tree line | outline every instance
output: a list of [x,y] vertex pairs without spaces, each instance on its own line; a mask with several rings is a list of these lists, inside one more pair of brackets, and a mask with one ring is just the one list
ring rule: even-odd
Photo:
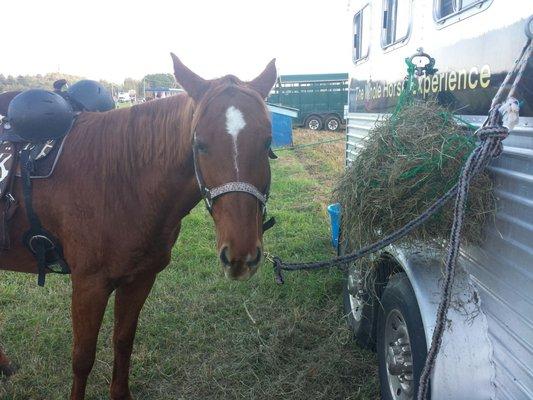
[[[0,93],[5,91],[24,90],[33,88],[52,89],[53,82],[60,79],[66,79],[69,85],[81,80],[85,77],[61,73],[52,73],[32,75],[6,76],[0,73]],[[174,76],[169,73],[158,73],[154,74],[149,74],[138,80],[131,78],[126,78],[121,85],[104,80],[100,80],[100,83],[109,90],[114,96],[119,92],[134,90],[140,96],[144,95],[144,90],[147,89],[159,87],[177,88],[180,86],[176,82]]]

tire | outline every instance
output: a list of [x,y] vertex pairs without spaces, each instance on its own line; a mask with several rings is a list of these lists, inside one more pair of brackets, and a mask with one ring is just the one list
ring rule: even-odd
[[305,121],[305,126],[307,129],[316,130],[321,130],[322,128],[322,120],[319,116],[315,115],[310,115],[312,116],[307,117]]
[[375,342],[372,334],[373,318],[374,314],[373,309],[373,299],[369,292],[359,288],[357,282],[359,278],[355,269],[352,265],[347,272],[343,284],[343,307],[348,326],[352,332],[354,339],[359,347],[370,350],[374,350]]
[[325,129],[327,129],[329,131],[336,131],[340,128],[341,124],[341,120],[336,116],[329,116],[325,121]]
[[377,349],[379,364],[379,376],[382,400],[407,400],[415,399],[418,388],[419,378],[425,362],[427,347],[423,325],[417,301],[406,273],[397,273],[390,278],[381,298],[381,306],[378,314],[377,329]]
[[[368,290],[363,290],[363,283],[362,278],[352,263],[347,271],[343,283],[343,308],[346,318],[348,326],[352,332],[354,338],[359,347],[366,349],[373,350],[375,346],[375,342],[373,333],[375,300],[373,295],[368,292]],[[339,239],[338,255],[342,255],[348,252],[346,241],[341,238]]]

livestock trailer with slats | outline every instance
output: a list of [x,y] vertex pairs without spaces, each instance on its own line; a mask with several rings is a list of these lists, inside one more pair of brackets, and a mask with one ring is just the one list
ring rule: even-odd
[[344,107],[347,103],[347,89],[348,73],[336,73],[332,74],[292,75],[280,75],[268,98],[269,103],[295,108],[299,110],[299,116],[296,123],[313,130],[327,129],[333,131],[338,130],[344,122]]
[[[443,342],[431,380],[431,399],[479,399],[512,400],[533,399],[533,60],[530,58],[515,96],[521,101],[520,121],[504,142],[503,154],[489,165],[498,207],[495,219],[486,222],[482,244],[478,246],[463,246],[454,285],[452,305],[448,313]],[[420,76],[415,96],[435,99],[452,109],[470,124],[479,125],[485,120],[492,98],[532,33],[533,1],[477,0],[359,0],[350,2],[349,20],[352,27],[352,50],[353,68],[350,74],[346,143],[346,163],[353,161],[371,127],[394,110],[406,75],[405,59],[422,51],[435,58],[438,71],[434,76]],[[371,260],[374,279],[365,279],[356,265],[349,268],[344,293],[344,304],[349,323],[359,344],[378,351],[380,383],[384,399],[415,399],[419,376],[434,329],[445,249],[436,244],[424,243],[398,243],[387,248]],[[345,237],[340,246],[342,252],[350,250]],[[383,307],[381,301],[385,295],[394,300]]]

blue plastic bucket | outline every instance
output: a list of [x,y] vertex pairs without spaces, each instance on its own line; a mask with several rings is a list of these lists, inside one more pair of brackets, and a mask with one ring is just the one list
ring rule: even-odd
[[334,204],[330,204],[327,208],[328,212],[330,216],[331,226],[331,242],[332,246],[336,249],[338,248],[339,240],[340,226],[341,206],[338,202]]

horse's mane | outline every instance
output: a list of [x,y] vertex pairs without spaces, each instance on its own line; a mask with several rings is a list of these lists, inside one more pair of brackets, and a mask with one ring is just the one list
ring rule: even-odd
[[194,108],[194,102],[185,93],[167,98],[160,99],[122,109],[113,110],[103,113],[82,113],[78,118],[67,140],[69,149],[79,156],[80,163],[102,169],[101,173],[107,177],[113,176],[128,177],[144,167],[156,168],[171,164],[178,165],[184,161],[191,152],[191,125]]
[[211,81],[211,86],[198,105],[185,93],[167,98],[155,100],[127,108],[109,111],[104,113],[81,113],[68,139],[69,148],[79,156],[79,161],[96,168],[100,165],[102,175],[106,177],[118,177],[129,178],[144,167],[161,168],[169,165],[180,166],[192,156],[192,132],[199,116],[205,111],[211,102],[223,93],[233,94],[237,92],[266,107],[260,95],[233,75],[227,76]]

